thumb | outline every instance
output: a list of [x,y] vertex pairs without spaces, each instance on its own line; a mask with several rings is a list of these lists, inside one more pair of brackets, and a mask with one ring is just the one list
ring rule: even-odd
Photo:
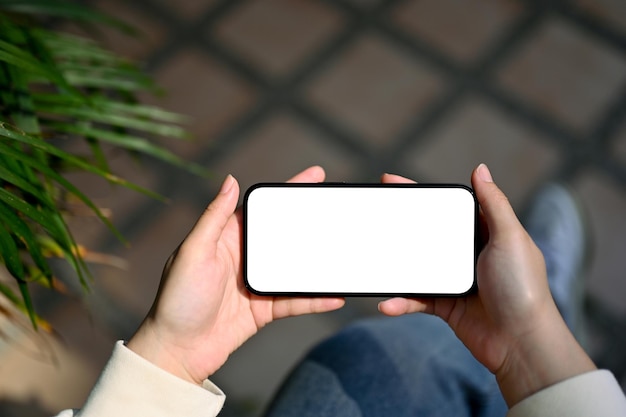
[[218,194],[205,210],[190,233],[186,240],[193,240],[198,239],[205,242],[215,244],[218,242],[224,228],[234,212],[237,206],[239,195],[239,186],[236,179],[232,175],[228,175],[224,181]]
[[484,214],[484,218],[487,224],[489,231],[489,235],[494,237],[505,235],[509,232],[513,231],[521,226],[506,196],[494,182],[491,174],[488,168],[485,164],[481,164],[473,171],[471,179],[476,196]]

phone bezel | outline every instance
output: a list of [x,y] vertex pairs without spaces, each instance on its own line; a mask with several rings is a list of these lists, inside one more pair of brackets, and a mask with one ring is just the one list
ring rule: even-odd
[[[402,183],[398,184],[368,183],[325,182],[317,183],[292,183],[263,182],[254,184],[247,189],[244,195],[242,208],[243,220],[242,240],[243,244],[242,253],[242,270],[244,283],[247,290],[254,294],[262,296],[278,296],[349,297],[460,297],[473,293],[477,290],[476,264],[478,259],[480,243],[479,228],[479,205],[473,189],[467,185],[456,183]],[[416,188],[458,188],[466,190],[472,196],[474,204],[474,242],[473,283],[467,291],[460,293],[446,293],[384,292],[308,292],[286,291],[261,291],[253,287],[248,280],[248,267],[247,263],[248,253],[248,198],[256,189],[264,187],[299,188]]]

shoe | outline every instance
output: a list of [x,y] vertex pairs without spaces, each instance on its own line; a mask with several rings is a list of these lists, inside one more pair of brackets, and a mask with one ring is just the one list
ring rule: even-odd
[[567,187],[559,184],[549,184],[540,189],[533,199],[522,222],[533,240],[542,252],[545,260],[549,285],[552,295],[557,306],[566,323],[576,338],[583,344],[585,338],[583,308],[585,289],[584,276],[589,263],[590,254],[589,235],[585,214],[577,198]]

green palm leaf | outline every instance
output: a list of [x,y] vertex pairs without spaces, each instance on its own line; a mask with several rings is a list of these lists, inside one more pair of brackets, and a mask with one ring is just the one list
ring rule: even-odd
[[[0,123],[0,136],[28,145],[34,149],[43,151],[83,170],[101,176],[110,182],[150,196],[156,199],[164,200],[161,196],[147,189],[141,187],[97,167],[85,161],[54,146],[43,140],[11,129],[5,124]],[[4,150],[8,153],[9,151],[5,146]],[[18,158],[16,154],[13,155]]]
[[55,205],[50,195],[45,192],[42,187],[31,183],[22,177],[12,172],[0,164],[0,181],[16,186],[17,188],[33,197],[36,201],[50,209],[54,209]]
[[37,322],[32,302],[25,279],[24,267],[20,259],[20,252],[12,236],[2,223],[0,226],[0,251],[5,264],[8,270],[17,280],[18,286],[20,290],[25,308],[29,315],[32,325],[37,329]]
[[[102,143],[136,154],[144,154],[185,169],[195,174],[206,175],[206,171],[198,165],[191,164],[148,139],[153,137],[188,138],[180,124],[186,120],[182,116],[153,107],[138,104],[134,94],[142,91],[159,92],[153,81],[136,66],[101,48],[91,40],[47,30],[37,23],[41,17],[67,18],[83,22],[104,24],[130,31],[127,25],[81,4],[62,0],[5,0],[0,2],[0,146],[0,258],[17,283],[21,297],[8,286],[0,283],[0,293],[28,315],[36,328],[38,319],[31,301],[28,284],[40,281],[51,287],[53,274],[47,260],[50,252],[64,257],[74,270],[83,287],[88,288],[89,270],[61,212],[65,196],[74,196],[93,212],[119,238],[124,239],[104,214],[86,195],[65,178],[64,172],[68,169],[84,171],[103,178],[110,182],[162,200],[161,196],[124,179],[111,172]],[[87,142],[92,155],[77,155],[55,146],[49,139],[58,137]]]
[[32,258],[36,265],[47,280],[51,283],[53,274],[47,262],[35,235],[27,223],[23,220],[12,210],[4,204],[0,204],[0,215],[6,227],[22,240]]
[[[124,241],[123,237],[94,203],[90,199],[67,180],[53,170],[48,166],[29,156],[3,144],[0,141],[0,153],[22,163],[26,166],[32,167],[48,178],[56,182],[72,194],[79,198],[83,203],[93,210],[93,211],[120,240]],[[37,197],[39,194],[32,194]],[[56,207],[50,207],[54,210]]]
[[24,1],[18,0],[3,0],[0,4],[0,10],[32,15],[36,15],[58,17],[104,24],[116,27],[121,30],[128,33],[137,33],[132,27],[122,21],[101,13],[97,12],[92,9],[73,2],[63,1],[35,0]]
[[119,133],[113,131],[94,128],[87,126],[73,125],[65,124],[63,125],[57,125],[58,130],[70,133],[92,137],[118,146],[120,147],[150,155],[154,157],[189,171],[197,175],[203,176],[207,175],[205,168],[187,161],[179,157],[165,149],[150,142],[146,139],[131,135]]

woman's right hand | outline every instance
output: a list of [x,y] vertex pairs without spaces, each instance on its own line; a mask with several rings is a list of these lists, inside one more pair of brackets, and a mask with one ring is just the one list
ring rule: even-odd
[[[379,309],[382,313],[393,316],[407,313],[422,312],[437,315],[447,322],[476,358],[495,374],[506,401],[511,406],[537,391],[562,380],[595,369],[595,366],[573,337],[559,313],[550,293],[543,256],[517,218],[506,197],[493,181],[488,168],[481,164],[472,174],[472,184],[481,208],[481,227],[484,232],[484,245],[477,262],[477,274],[478,292],[459,298],[425,298],[417,299],[393,298],[380,303]],[[386,174],[382,181],[388,183],[411,181],[398,176]]]

